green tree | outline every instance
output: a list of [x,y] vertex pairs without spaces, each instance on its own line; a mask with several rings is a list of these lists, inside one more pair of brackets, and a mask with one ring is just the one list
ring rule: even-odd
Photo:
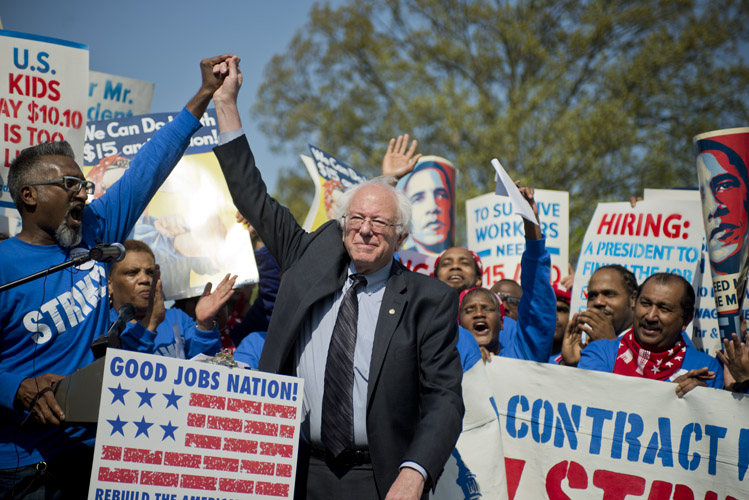
[[[459,167],[458,210],[464,211],[463,200],[493,190],[492,157],[498,157],[512,177],[535,187],[570,191],[571,254],[575,256],[596,202],[626,200],[646,187],[676,187],[697,185],[691,139],[696,134],[715,129],[746,125],[749,118],[747,95],[749,69],[743,57],[749,32],[749,2],[734,0],[619,0],[559,1],[353,0],[335,9],[326,4],[314,6],[307,24],[296,34],[285,53],[275,56],[267,68],[253,111],[274,148],[300,152],[310,141],[366,174],[376,175],[388,138],[407,131],[419,140],[421,153],[445,156]],[[287,189],[283,201],[300,196]]]

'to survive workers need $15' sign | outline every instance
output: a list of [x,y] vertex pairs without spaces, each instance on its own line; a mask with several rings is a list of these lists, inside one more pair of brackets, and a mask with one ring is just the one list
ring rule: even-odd
[[107,353],[97,431],[95,455],[88,498],[92,500],[116,497],[143,500],[180,499],[193,497],[231,499],[256,498],[293,498],[303,387],[302,379],[203,363],[110,349]]

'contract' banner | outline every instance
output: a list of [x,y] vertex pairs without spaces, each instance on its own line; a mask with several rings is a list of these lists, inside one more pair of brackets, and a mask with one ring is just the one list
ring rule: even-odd
[[680,399],[674,393],[675,384],[545,364],[495,357],[486,365],[500,417],[509,499],[595,500],[608,499],[645,500],[700,499],[749,499],[749,396],[732,394],[727,391],[698,387]]

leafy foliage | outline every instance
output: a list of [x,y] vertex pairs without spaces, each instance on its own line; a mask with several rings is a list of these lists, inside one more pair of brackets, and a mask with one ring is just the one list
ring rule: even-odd
[[[575,255],[596,202],[628,199],[646,187],[676,187],[697,185],[691,137],[704,131],[747,125],[749,68],[741,55],[749,38],[749,3],[738,0],[532,0],[526,1],[452,0],[353,0],[338,8],[316,4],[305,27],[298,32],[284,54],[276,55],[268,66],[253,111],[274,148],[300,152],[311,142],[365,173],[376,176],[389,138],[406,131],[419,140],[421,153],[445,156],[460,169],[459,201],[493,190],[493,172],[488,161],[497,156],[513,178],[535,187],[571,191],[571,254]],[[300,200],[300,195],[286,186],[281,201]],[[298,173],[288,173],[280,182],[287,184],[292,176],[307,176],[301,165]]]

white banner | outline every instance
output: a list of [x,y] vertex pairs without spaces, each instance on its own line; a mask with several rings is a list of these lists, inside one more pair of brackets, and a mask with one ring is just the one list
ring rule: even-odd
[[293,498],[303,387],[302,379],[197,362],[110,349],[106,358],[93,465],[88,499],[95,500],[106,498],[128,498],[142,500],[156,500],[160,498]]
[[[475,252],[481,257],[484,269],[483,286],[488,287],[501,279],[508,278],[520,282],[520,266],[522,254],[525,249],[525,239],[523,219],[518,215],[512,215],[511,204],[508,198],[489,193],[466,201],[467,233],[467,247]],[[561,278],[567,275],[569,238],[569,192],[535,189],[535,198],[538,206],[542,232],[546,237],[546,247],[551,256],[552,268],[551,275],[552,283],[558,283]]]
[[44,142],[66,140],[71,144],[76,155],[80,159],[83,152],[89,53],[86,45],[29,34],[0,30],[0,114],[2,126],[0,130],[0,153],[3,165],[0,169],[0,208],[15,208],[8,191],[7,180],[10,162],[24,149]]
[[681,399],[674,394],[674,384],[604,373],[598,373],[567,367],[494,357],[486,366],[499,412],[510,499],[595,500],[636,499],[659,500],[687,499],[734,500],[749,498],[749,397],[715,389],[698,387]]
[[94,121],[115,119],[150,113],[155,83],[147,82],[130,78],[112,75],[95,71],[90,71],[89,76],[87,120]]

